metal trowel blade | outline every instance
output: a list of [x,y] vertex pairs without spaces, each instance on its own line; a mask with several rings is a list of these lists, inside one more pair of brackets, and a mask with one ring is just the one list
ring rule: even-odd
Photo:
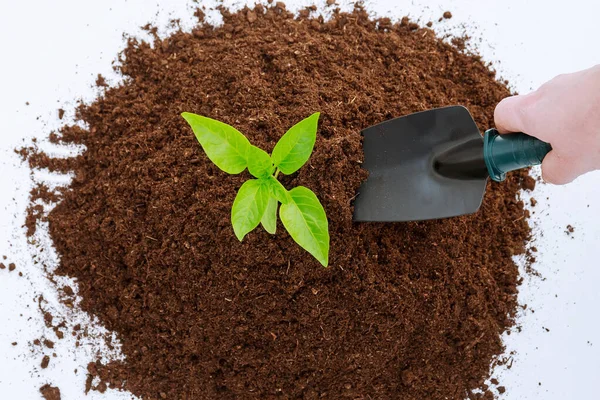
[[387,222],[425,220],[452,217],[476,212],[480,207],[485,191],[488,174],[483,157],[483,140],[477,126],[467,109],[461,106],[452,106],[415,113],[387,121],[363,130],[364,168],[368,170],[370,176],[361,186],[354,205],[354,220]]

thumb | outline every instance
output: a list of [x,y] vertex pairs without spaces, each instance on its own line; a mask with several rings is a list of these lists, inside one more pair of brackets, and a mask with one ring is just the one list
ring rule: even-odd
[[494,113],[494,117],[496,128],[500,133],[517,132],[525,132],[532,134],[533,129],[532,122],[532,109],[537,100],[536,91],[526,95],[520,95],[509,97],[504,99],[497,105]]
[[542,176],[544,180],[549,183],[560,185],[566,184],[571,182],[579,175],[573,168],[568,165],[569,163],[565,159],[560,157],[558,153],[554,150],[551,150],[545,157],[542,163]]

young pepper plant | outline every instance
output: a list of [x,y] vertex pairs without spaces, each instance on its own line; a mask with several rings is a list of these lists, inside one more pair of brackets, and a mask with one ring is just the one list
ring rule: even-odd
[[314,148],[320,112],[316,113],[296,124],[283,135],[275,146],[271,155],[250,143],[243,134],[231,126],[219,121],[195,114],[185,112],[181,114],[191,127],[198,141],[210,160],[223,171],[232,174],[239,174],[247,168],[254,179],[250,179],[243,183],[238,192],[232,206],[231,219],[235,234],[240,241],[260,224],[271,234],[276,234],[277,209],[280,202],[279,216],[284,226],[294,241],[311,254],[324,266],[328,266],[329,242],[328,221],[323,207],[314,193],[306,187],[298,186],[288,191],[277,179],[279,173],[289,175],[300,169],[308,160]]

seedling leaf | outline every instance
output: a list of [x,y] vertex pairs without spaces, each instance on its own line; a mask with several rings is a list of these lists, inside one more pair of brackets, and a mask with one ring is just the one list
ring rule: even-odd
[[289,197],[288,192],[282,184],[275,178],[271,176],[268,179],[270,191],[271,196],[273,197],[283,204],[285,204],[290,201]]
[[270,156],[263,150],[255,146],[251,145],[247,154],[247,159],[249,172],[256,178],[265,178],[272,174],[274,170],[273,163]]
[[328,266],[329,242],[328,221],[323,207],[314,193],[305,187],[297,187],[289,191],[277,180],[278,173],[291,174],[295,172],[307,162],[313,150],[320,113],[316,113],[293,126],[282,137],[276,145],[271,156],[263,150],[250,144],[247,138],[234,128],[222,122],[191,113],[186,112],[181,114],[192,128],[197,139],[211,161],[224,171],[233,174],[241,173],[247,167],[252,175],[259,179],[251,179],[242,184],[236,196],[231,211],[231,219],[235,235],[240,241],[260,224],[271,234],[276,233],[278,203],[282,203],[279,214],[284,226],[296,242],[311,254],[324,266]]
[[275,234],[276,232],[277,210],[277,206],[278,202],[274,197],[270,197],[266,208],[262,218],[261,223],[264,228],[267,232],[271,234]]
[[269,191],[269,186],[266,180],[262,180],[250,179],[241,186],[234,201],[231,214],[231,218],[234,231],[237,238],[242,241],[246,234],[255,229],[261,221],[270,198]]
[[296,243],[297,243],[311,254],[325,267],[328,265],[329,241],[328,222],[324,209],[316,196],[310,189],[300,186],[288,191],[290,201],[280,207],[280,218],[284,226]]
[[214,164],[222,170],[230,174],[237,174],[242,172],[247,166],[247,154],[251,145],[247,138],[237,130],[231,126],[219,121],[191,113],[184,112],[180,115],[187,121],[208,157]]
[[273,163],[278,167],[281,172],[288,175],[295,172],[307,162],[312,152],[316,139],[316,134],[320,113],[316,113],[301,121],[288,130],[280,139],[273,150],[272,157]]

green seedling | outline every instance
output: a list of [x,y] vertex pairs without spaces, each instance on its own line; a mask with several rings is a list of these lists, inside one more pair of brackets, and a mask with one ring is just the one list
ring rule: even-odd
[[235,234],[240,241],[260,224],[271,234],[276,234],[277,209],[280,202],[279,216],[285,228],[296,243],[309,252],[324,266],[328,266],[329,242],[328,221],[323,207],[316,196],[310,189],[300,186],[288,191],[277,179],[279,173],[288,175],[298,171],[308,160],[315,145],[319,113],[314,114],[296,124],[283,135],[275,146],[271,155],[250,143],[243,134],[231,126],[216,120],[186,112],[181,115],[191,127],[197,139],[210,160],[220,169],[230,174],[239,174],[247,168],[256,179],[250,179],[242,184],[233,203],[231,214],[231,220]]

